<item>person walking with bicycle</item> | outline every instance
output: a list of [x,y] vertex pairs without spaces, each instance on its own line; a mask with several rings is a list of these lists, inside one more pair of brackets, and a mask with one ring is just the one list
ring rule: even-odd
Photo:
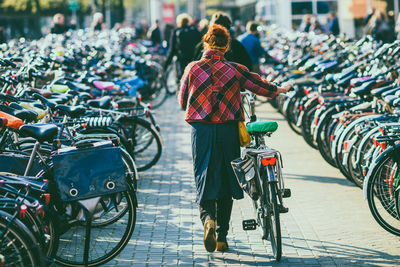
[[257,74],[249,71],[245,66],[225,60],[224,55],[229,48],[231,38],[226,28],[217,24],[212,24],[203,38],[205,50],[202,58],[198,61],[191,62],[186,68],[181,81],[180,90],[178,94],[178,100],[181,107],[186,110],[185,119],[191,126],[192,153],[193,159],[195,181],[197,193],[196,200],[199,206],[200,218],[204,226],[204,246],[208,252],[228,250],[227,237],[233,202],[232,198],[237,199],[243,198],[243,192],[237,181],[230,162],[240,156],[240,148],[238,128],[238,121],[244,121],[244,115],[240,93],[241,89],[247,89],[261,96],[272,97],[277,94],[289,91],[291,86],[279,87],[264,80]]

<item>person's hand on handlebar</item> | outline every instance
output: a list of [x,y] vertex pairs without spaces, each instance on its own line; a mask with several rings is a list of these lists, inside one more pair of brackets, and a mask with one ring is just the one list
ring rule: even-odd
[[285,83],[280,86],[278,86],[277,91],[278,94],[283,93],[285,93],[291,90],[292,88],[292,84],[288,83]]

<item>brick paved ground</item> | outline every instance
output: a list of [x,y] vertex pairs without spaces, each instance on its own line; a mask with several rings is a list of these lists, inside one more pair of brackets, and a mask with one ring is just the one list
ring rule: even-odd
[[279,121],[279,129],[269,140],[271,146],[280,150],[283,156],[286,185],[292,189],[292,198],[286,201],[290,213],[282,214],[283,240],[283,258],[279,264],[272,259],[270,243],[261,240],[259,231],[242,231],[241,226],[242,219],[251,219],[253,212],[248,198],[235,202],[231,227],[228,241],[231,249],[225,253],[207,253],[202,244],[202,228],[198,215],[197,207],[194,202],[195,192],[192,173],[189,126],[183,121],[183,113],[178,109],[175,99],[171,98],[157,113],[157,119],[160,123],[165,144],[161,162],[152,169],[140,175],[138,198],[139,205],[136,228],[131,241],[119,256],[106,266],[162,266],[166,265],[193,266],[352,266],[400,266],[400,238],[387,233],[374,221],[362,196],[362,191],[343,178],[339,171],[325,163],[319,153],[306,145],[302,138],[291,131],[282,117],[267,105],[258,108],[259,117]]

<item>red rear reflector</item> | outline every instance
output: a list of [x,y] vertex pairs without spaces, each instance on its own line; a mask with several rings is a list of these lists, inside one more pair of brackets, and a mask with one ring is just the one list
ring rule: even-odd
[[373,144],[376,148],[378,144],[378,143],[376,139],[374,138],[372,140],[373,142]]
[[331,142],[333,142],[335,138],[334,134],[333,136],[332,134],[330,137]]
[[366,177],[367,172],[364,168],[362,172],[364,177],[365,175]]
[[343,145],[344,145],[344,149],[347,153],[348,145],[348,141],[345,141]]
[[316,117],[315,120],[315,126],[317,126],[318,125],[319,117]]
[[262,158],[261,161],[262,165],[265,166],[275,165],[276,163],[276,158],[274,157],[270,157],[268,158]]
[[22,217],[22,219],[26,217],[25,216],[27,210],[27,206],[25,205],[21,205],[19,213],[21,219]]
[[387,145],[387,144],[384,140],[384,142],[379,143],[380,147],[384,150],[386,149]]
[[50,202],[50,194],[46,193],[44,193],[43,195],[42,193],[43,200],[45,204],[49,204]]
[[321,104],[324,102],[323,98],[319,97],[318,99],[318,103]]

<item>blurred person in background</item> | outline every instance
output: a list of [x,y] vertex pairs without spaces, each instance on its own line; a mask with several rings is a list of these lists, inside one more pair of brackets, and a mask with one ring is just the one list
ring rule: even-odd
[[98,12],[93,15],[93,19],[92,23],[91,28],[96,31],[100,31],[106,28],[106,25],[104,23],[104,18],[102,13]]
[[208,29],[208,25],[209,23],[207,19],[202,19],[201,21],[200,19],[199,25],[199,29],[201,36],[203,36],[207,33]]
[[395,26],[396,39],[399,40],[400,40],[400,14],[399,12]]
[[165,40],[167,44],[166,47],[169,47],[169,42],[171,38],[171,34],[173,33],[174,27],[171,23],[167,23],[164,28],[163,34],[164,40]]
[[381,11],[375,11],[374,15],[372,17],[369,22],[371,23],[372,27],[371,35],[378,41],[382,41],[384,43],[389,43],[394,41],[395,39],[395,31],[392,25],[390,24],[386,13]]
[[303,16],[303,19],[301,24],[299,28],[300,31],[305,32],[309,32],[312,25],[312,16],[309,14],[307,14]]
[[147,34],[148,37],[152,42],[154,46],[158,46],[160,45],[162,40],[161,37],[160,23],[158,19],[156,19],[154,24],[149,30]]
[[234,32],[234,36],[236,37],[240,36],[244,32],[242,24],[239,20],[237,20],[235,21]]
[[249,21],[246,26],[246,30],[247,32],[238,37],[238,39],[242,44],[246,50],[250,57],[252,65],[252,71],[258,73],[260,72],[260,59],[265,56],[265,52],[261,45],[260,39],[259,38],[258,27],[259,25],[253,21]]
[[53,25],[50,30],[50,33],[55,34],[62,34],[68,31],[68,26],[65,25],[65,19],[63,14],[59,13],[58,13],[53,16]]
[[313,18],[312,24],[309,30],[310,31],[311,31],[317,34],[322,34],[326,32],[326,31],[323,25],[321,25],[319,21],[317,20],[319,19]]
[[7,42],[6,33],[5,29],[4,28],[0,26],[0,44],[5,43]]
[[147,35],[148,29],[148,25],[146,21],[144,20],[143,20],[136,29],[136,37],[140,39],[144,39]]
[[164,70],[166,70],[171,63],[174,56],[177,56],[178,62],[177,77],[179,81],[183,73],[183,71],[188,64],[193,59],[195,46],[201,41],[201,37],[200,33],[194,25],[192,25],[192,18],[188,14],[184,13],[177,16],[176,21],[177,27],[171,35],[169,44],[169,48],[165,64],[164,65]]
[[[233,62],[238,63],[245,66],[249,69],[252,69],[252,63],[249,55],[244,47],[241,42],[234,38],[233,39],[231,33],[231,43],[226,53],[225,54],[225,58],[229,61]],[[221,12],[217,12],[212,15],[210,22],[210,26],[217,24],[225,27],[228,31],[231,27],[232,21],[228,14]],[[202,41],[196,45],[193,61],[200,60],[203,54],[204,50],[204,46]]]
[[340,28],[338,18],[335,12],[330,12],[328,16],[329,17],[328,28],[329,33],[336,36],[340,34]]

